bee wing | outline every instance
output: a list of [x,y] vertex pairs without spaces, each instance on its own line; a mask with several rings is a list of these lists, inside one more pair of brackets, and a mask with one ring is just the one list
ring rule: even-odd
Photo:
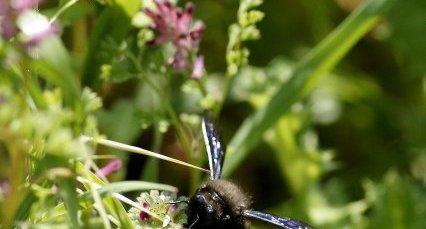
[[243,214],[245,215],[244,216],[261,220],[278,226],[287,229],[313,229],[313,228],[301,222],[287,218],[283,217],[280,217],[265,213],[252,210],[246,210]]
[[206,115],[204,115],[202,121],[202,128],[204,140],[206,147],[208,155],[209,164],[210,170],[210,175],[212,180],[216,180],[220,178],[222,171],[223,164],[225,151],[225,146],[221,143],[219,135],[215,128],[214,124],[210,118]]

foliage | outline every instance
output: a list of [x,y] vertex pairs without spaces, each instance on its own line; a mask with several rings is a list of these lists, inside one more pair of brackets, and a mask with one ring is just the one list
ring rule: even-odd
[[[199,170],[207,164],[200,125],[202,113],[208,110],[218,121],[218,128],[223,130],[224,143],[228,143],[223,176],[239,182],[254,198],[253,208],[305,221],[317,228],[425,228],[426,174],[425,144],[426,114],[426,81],[424,27],[426,9],[424,1],[370,0],[358,6],[347,0],[317,2],[308,0],[279,2],[255,0],[190,2],[161,0],[49,1],[1,1],[0,11],[0,228],[39,228],[179,228],[186,224],[185,202],[205,178]],[[253,228],[269,227],[253,221]]]

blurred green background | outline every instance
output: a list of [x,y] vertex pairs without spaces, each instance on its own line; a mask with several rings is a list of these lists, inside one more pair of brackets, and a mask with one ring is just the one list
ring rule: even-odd
[[[426,228],[426,83],[426,0],[396,0],[378,24],[352,48],[332,71],[311,85],[309,93],[301,94],[285,113],[276,119],[265,133],[261,132],[261,140],[241,161],[233,161],[224,175],[242,186],[253,199],[253,208],[305,221],[319,228]],[[90,87],[102,99],[103,108],[95,114],[100,134],[106,135],[109,139],[163,153],[169,156],[194,163],[207,168],[199,124],[201,94],[193,93],[195,84],[178,73],[171,76],[166,84],[165,91],[176,114],[188,130],[193,156],[185,152],[168,115],[154,91],[140,78],[135,77],[138,72],[128,59],[127,52],[138,52],[137,40],[139,29],[131,27],[129,15],[134,14],[136,1],[122,1],[113,6],[98,4],[110,1],[79,1],[58,17],[64,28],[61,38],[70,55],[66,66],[61,65],[52,67],[59,72],[43,72],[47,75],[63,74],[35,80],[43,90],[59,87],[63,89],[64,106],[75,112],[78,119],[64,125],[78,137],[86,125],[95,129],[96,125],[79,119],[83,112],[73,102],[85,99],[70,93],[75,88],[54,77],[72,78],[78,85],[76,91],[81,92],[80,86]],[[291,81],[292,74],[306,55],[330,34],[358,7],[361,0],[266,0],[259,8],[266,16],[256,25],[261,33],[261,39],[244,43],[250,49],[249,64],[244,66],[231,81],[230,92],[218,117],[217,128],[221,131],[224,144],[231,143],[247,118],[261,110],[281,85]],[[199,52],[205,57],[206,76],[204,82],[209,93],[219,100],[227,68],[226,55],[229,25],[235,22],[240,0],[194,0],[194,18],[203,21],[206,27]],[[110,181],[131,180],[153,181],[178,187],[181,195],[191,196],[196,188],[207,176],[198,171],[139,155],[126,153],[99,146],[98,154],[115,154],[124,161],[124,168],[112,177]],[[165,60],[160,48],[147,47],[144,51],[142,65],[160,69]],[[65,1],[47,1],[40,7],[44,14],[52,16]],[[20,78],[7,69],[1,72],[13,79],[9,85],[21,85]],[[146,70],[154,81],[162,82],[160,77],[163,72]],[[8,168],[9,157],[5,156],[0,162],[0,168]],[[39,62],[52,61],[63,53],[58,52]],[[11,171],[0,169],[1,178],[9,176]],[[253,228],[269,228],[270,226],[255,222]],[[2,156],[6,155],[8,144],[2,143]],[[59,91],[53,97],[62,102]],[[184,6],[186,1],[179,1],[178,6]],[[110,70],[101,69],[108,63]],[[74,185],[69,190],[76,191]]]

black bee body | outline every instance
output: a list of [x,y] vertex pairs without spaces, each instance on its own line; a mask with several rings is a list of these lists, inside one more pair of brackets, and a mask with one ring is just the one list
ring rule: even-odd
[[314,229],[298,221],[252,210],[249,208],[250,202],[249,198],[245,194],[235,183],[220,179],[225,151],[224,147],[221,143],[219,135],[216,131],[213,124],[209,118],[204,117],[202,124],[203,134],[208,156],[210,171],[210,180],[201,185],[193,197],[189,200],[188,207],[188,222],[185,228],[194,229],[246,229],[250,226],[247,218],[252,218],[264,221],[282,228],[289,229]]
[[233,183],[225,180],[212,180],[203,184],[189,201],[188,214],[188,222],[192,223],[188,225],[192,229],[203,228],[210,229],[208,228],[225,229],[244,229],[248,227],[248,225],[243,215],[244,211],[248,209],[249,205],[249,200],[239,187]]

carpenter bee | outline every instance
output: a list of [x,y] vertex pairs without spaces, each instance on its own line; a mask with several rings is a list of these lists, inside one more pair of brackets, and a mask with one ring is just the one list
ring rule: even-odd
[[289,229],[313,229],[313,228],[295,220],[283,217],[276,216],[250,209],[250,203],[249,199],[237,185],[228,181],[220,179],[221,175],[224,158],[225,148],[222,144],[218,133],[215,129],[214,125],[211,119],[205,115],[202,121],[202,128],[205,144],[207,149],[210,172],[210,180],[201,185],[193,197],[191,197],[188,203],[188,222],[186,227],[192,229],[197,229],[201,228],[206,229],[247,229],[249,226],[248,218],[252,218],[264,221],[282,228]]

